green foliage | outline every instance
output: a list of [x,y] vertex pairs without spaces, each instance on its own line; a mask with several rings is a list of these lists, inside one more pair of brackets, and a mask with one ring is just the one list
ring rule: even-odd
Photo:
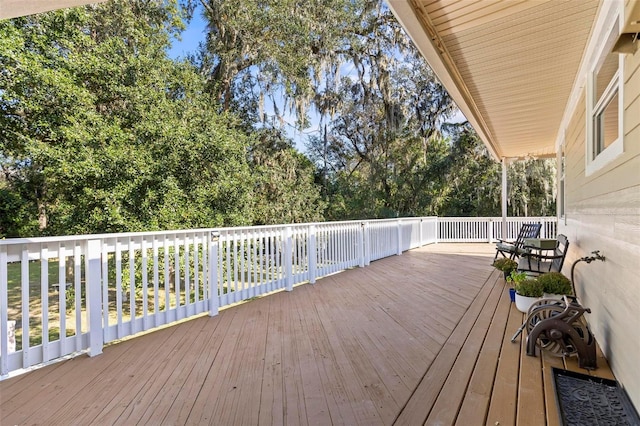
[[[252,121],[267,122],[264,112],[264,102],[271,101],[275,118],[279,121],[288,110],[295,113],[300,126],[304,128],[307,124],[307,109],[313,100],[318,105],[325,104],[327,98],[335,100],[331,92],[332,81],[338,78],[341,62],[353,52],[353,46],[359,43],[359,33],[363,31],[364,17],[371,8],[375,9],[377,1],[365,0],[331,0],[301,3],[295,0],[266,0],[259,2],[248,1],[232,2],[224,0],[202,0],[205,18],[209,24],[206,44],[201,52],[201,67],[209,77],[209,88],[224,110],[235,109],[243,112]],[[285,98],[284,106],[276,98]]]
[[494,261],[493,266],[497,269],[506,273],[509,274],[517,268],[517,262],[511,259],[507,258],[501,258]]
[[554,294],[571,295],[573,292],[571,281],[565,276],[559,272],[547,272],[537,277],[537,281],[541,284],[545,293]]
[[510,274],[507,278],[507,282],[514,283],[514,285],[527,279],[528,276],[527,276],[526,272],[519,272],[516,270],[512,270]]
[[8,238],[17,237],[25,235],[33,235],[37,233],[38,225],[36,218],[37,216],[37,208],[27,197],[23,197],[23,193],[19,187],[15,190],[8,185],[0,181],[0,238]]
[[555,159],[526,159],[510,163],[507,179],[508,183],[509,216],[540,216],[555,215],[556,204],[556,172]]
[[[171,39],[179,34],[190,12],[176,0],[153,2],[114,0],[96,5],[0,21],[0,237],[130,231],[423,215],[499,215],[500,171],[468,123],[444,126],[456,107],[384,3],[379,0],[331,0],[302,6],[294,0],[254,2],[201,1],[209,25],[206,45],[191,62],[170,60],[166,54]],[[554,210],[552,163],[529,160],[510,165],[510,214],[549,214]],[[309,138],[309,160],[295,150],[283,131],[286,115],[295,115],[298,128],[308,125],[307,109],[312,105],[320,116],[323,136]],[[345,68],[354,70],[350,77],[339,77]]]
[[253,210],[256,224],[296,223],[321,221],[323,217],[324,203],[320,197],[320,190],[314,181],[314,166],[308,159],[293,148],[290,141],[283,137],[281,133],[274,129],[258,131],[250,152],[251,162],[257,181],[253,199]]
[[531,278],[518,281],[516,281],[514,285],[517,294],[528,297],[542,297],[544,292],[542,285],[535,279],[529,279]]
[[35,221],[42,234],[92,233],[250,224],[253,184],[246,152],[249,141],[232,115],[220,115],[205,90],[206,82],[193,65],[168,59],[165,52],[171,35],[182,26],[176,2],[133,3],[114,1],[92,7],[71,9],[0,22],[0,56],[2,64],[0,103],[3,113],[0,117],[1,141],[3,147],[2,168],[9,177],[6,198],[19,199],[21,210],[28,213],[13,219],[17,223],[3,224],[3,234],[15,235],[33,231]]

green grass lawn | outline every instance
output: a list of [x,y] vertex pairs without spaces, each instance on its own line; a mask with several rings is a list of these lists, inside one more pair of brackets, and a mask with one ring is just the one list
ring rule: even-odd
[[[29,294],[29,346],[35,346],[42,343],[42,322],[43,314],[41,280],[41,265],[39,261],[30,261],[28,270]],[[20,262],[8,264],[8,320],[16,320],[16,350],[20,350],[22,346],[23,333],[22,318],[22,274]],[[57,259],[48,261],[48,283],[47,292],[48,308],[47,312],[49,341],[58,340],[60,335],[60,294],[54,284],[59,284],[59,263]],[[65,283],[72,283],[63,295],[66,302],[66,311],[65,315],[67,336],[72,336],[76,334],[75,292],[73,270],[65,271]],[[115,279],[111,279],[109,287],[109,323],[114,325],[117,321],[117,316]],[[122,320],[127,322],[130,318],[130,306],[128,302],[129,290],[123,289]],[[166,293],[162,284],[158,293],[158,310],[164,310]],[[136,292],[136,314],[142,314],[142,289],[138,288]],[[153,312],[154,306],[154,291],[152,283],[148,290],[148,306],[149,312]],[[168,302],[171,307],[176,307],[176,298],[172,278]],[[84,290],[82,291],[81,310],[80,315],[85,316],[86,310]],[[186,296],[183,283],[181,283],[181,304],[184,304]],[[195,295],[192,290],[190,296],[191,302],[195,300]],[[123,270],[123,281],[127,275],[129,271]],[[202,289],[198,295],[202,300]],[[86,322],[83,317],[83,329]],[[84,280],[80,285],[84,288]],[[79,331],[86,332],[87,328]]]
[[[40,261],[31,261],[28,270],[29,294],[29,341],[31,347],[42,343],[42,319],[41,274]],[[8,285],[8,319],[16,321],[16,349],[20,349],[22,345],[23,332],[22,319],[22,273],[20,263],[11,263],[7,265]],[[49,322],[49,327],[48,331],[49,341],[58,340],[60,335],[59,294],[53,284],[57,284],[59,280],[58,261],[48,261],[48,277],[47,296],[49,304],[47,318]],[[66,335],[71,336],[75,334],[75,315],[66,313]]]
[[[62,272],[65,276],[63,282],[72,284],[65,290],[63,285],[62,299],[57,287],[60,275],[58,259],[49,259],[47,267],[48,281],[46,290],[48,333],[50,342],[59,339],[61,319],[59,309],[62,300],[66,301],[66,312],[61,313],[65,319],[66,336],[73,336],[77,333],[88,331],[86,322],[86,309],[84,289],[84,280],[81,281],[81,309],[78,314],[83,316],[81,330],[76,330],[75,288],[74,269],[72,264],[67,265]],[[41,278],[42,269],[40,261],[29,261],[28,268],[29,303],[29,344],[33,347],[42,343],[43,305]],[[8,278],[8,320],[16,320],[16,350],[21,350],[24,330],[22,322],[22,274],[20,262],[7,264]],[[158,311],[164,311],[168,307],[176,307],[178,297],[181,305],[185,305],[186,295],[183,276],[180,281],[180,294],[176,296],[174,275],[169,278],[169,299],[165,299],[167,294],[164,285],[164,278],[161,273],[158,291]],[[122,321],[127,322],[130,318],[129,292],[128,287],[129,271],[127,260],[122,260],[122,283],[124,287],[122,291]],[[117,324],[116,276],[109,276],[109,325]],[[148,301],[147,308],[149,313],[154,312],[154,287],[150,281],[147,291]],[[142,288],[135,288],[136,316],[142,315]],[[222,281],[222,289],[224,293],[236,291],[236,284]],[[194,269],[190,269],[189,283],[194,283]],[[203,299],[203,290],[201,284],[197,290],[199,299]],[[195,302],[195,292],[190,290],[190,302]],[[199,270],[199,283],[204,282],[203,272]],[[248,282],[251,274],[244,272],[244,281]],[[115,265],[109,265],[110,275],[115,271]],[[136,276],[135,280],[138,286],[142,279]],[[221,280],[227,278],[224,273]],[[152,279],[152,272],[148,278]],[[179,272],[184,273],[184,268]]]

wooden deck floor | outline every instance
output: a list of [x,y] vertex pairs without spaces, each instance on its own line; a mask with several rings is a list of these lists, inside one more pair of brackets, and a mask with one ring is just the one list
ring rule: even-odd
[[[202,317],[107,347],[102,355],[92,358],[84,356],[61,362],[0,382],[0,424],[76,424],[355,425],[483,424],[496,425],[541,425],[558,423],[549,367],[554,365],[580,371],[575,361],[551,357],[527,357],[519,344],[508,341],[524,318],[509,301],[508,292],[500,275],[490,265],[494,249],[488,244],[441,244],[426,247],[319,280],[315,285],[304,285],[221,311],[217,317]],[[605,360],[600,356],[597,376],[612,377]]]

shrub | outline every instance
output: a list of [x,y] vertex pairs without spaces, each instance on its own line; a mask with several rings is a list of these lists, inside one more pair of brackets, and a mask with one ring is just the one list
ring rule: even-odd
[[542,286],[545,293],[555,294],[570,295],[572,294],[572,285],[570,280],[560,272],[549,272],[541,275],[536,279]]
[[525,279],[515,283],[514,287],[517,293],[522,296],[531,297],[542,297],[544,292],[542,285],[535,279]]
[[505,272],[509,273],[517,268],[517,262],[511,259],[507,258],[500,258],[502,259],[495,260],[493,264],[494,267],[499,270]]
[[507,277],[507,282],[514,283],[514,285],[527,279],[527,275],[526,272],[517,272],[516,270],[512,270],[508,278]]

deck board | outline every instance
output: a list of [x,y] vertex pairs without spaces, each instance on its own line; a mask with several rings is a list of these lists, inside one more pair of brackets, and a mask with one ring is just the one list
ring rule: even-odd
[[[204,316],[105,347],[103,354],[92,358],[82,356],[60,362],[0,382],[0,424],[131,424],[320,425],[515,424],[558,424],[550,372],[552,365],[579,370],[576,360],[546,356],[527,357],[523,349],[525,335],[513,344],[509,340],[524,318],[509,301],[503,277],[490,266],[494,248],[488,244],[435,244],[317,280],[316,284],[297,285],[292,292],[280,292],[223,310],[215,317]],[[597,353],[600,368],[591,374],[613,377],[601,352]]]
[[476,364],[466,393],[456,420],[456,424],[462,426],[478,424],[484,424],[488,409],[496,373],[499,356],[510,307],[508,292],[504,291],[504,288],[500,288],[501,292],[500,299],[490,325]]

